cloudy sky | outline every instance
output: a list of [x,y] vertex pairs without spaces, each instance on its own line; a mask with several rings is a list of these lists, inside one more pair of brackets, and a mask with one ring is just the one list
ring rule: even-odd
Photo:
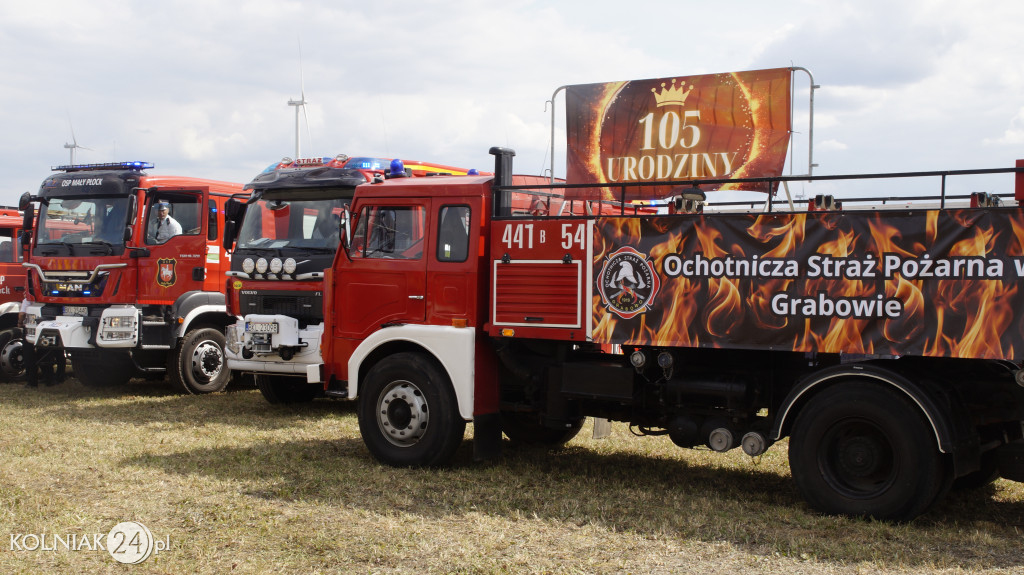
[[[515,148],[517,173],[541,173],[550,165],[551,96],[563,85],[795,66],[808,68],[821,88],[815,94],[814,155],[816,174],[1008,167],[1024,155],[1024,51],[1019,28],[1024,21],[1024,3],[1014,0],[983,2],[938,0],[726,1],[470,0],[256,1],[163,0],[158,2],[41,0],[0,3],[0,175],[0,204],[14,204],[21,193],[35,190],[53,166],[68,162],[73,127],[77,162],[143,160],[155,163],[154,172],[247,182],[267,165],[295,152],[295,108],[287,104],[304,90],[308,103],[300,131],[301,156],[346,154],[402,157],[491,170],[490,145]],[[1010,176],[950,182],[951,192],[1010,192]],[[806,113],[797,109],[793,172],[807,172]],[[555,174],[564,175],[564,98],[556,98]],[[842,193],[842,184],[818,184],[804,193]],[[898,183],[877,184],[880,196],[899,193]],[[798,102],[807,99],[806,75],[796,81]]]

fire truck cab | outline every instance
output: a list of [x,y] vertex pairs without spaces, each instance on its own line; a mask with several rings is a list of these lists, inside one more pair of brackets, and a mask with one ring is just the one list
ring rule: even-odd
[[270,403],[304,402],[321,395],[343,396],[335,390],[325,390],[321,383],[321,342],[323,331],[324,270],[330,267],[338,247],[342,222],[357,187],[375,181],[429,178],[425,176],[464,175],[470,170],[426,162],[369,157],[350,157],[343,154],[333,158],[285,159],[264,171],[244,187],[253,193],[245,204],[233,200],[228,206],[229,222],[225,234],[225,248],[234,251],[227,286],[229,311],[243,319],[227,327],[227,359],[230,369],[254,374],[257,387]]
[[229,196],[243,192],[238,184],[185,177],[148,175],[151,164],[140,162],[62,166],[43,183],[37,195],[23,195],[21,206],[31,214],[36,203],[40,207],[31,238],[28,293],[32,302],[26,313],[25,338],[35,346],[69,352],[75,375],[85,386],[118,385],[135,376],[162,377],[168,374],[189,393],[207,393],[222,390],[231,376],[223,356],[223,328],[229,323],[222,278],[230,263],[218,240],[224,225],[223,207]]
[[[486,265],[492,175],[463,177],[396,180],[360,185],[352,209],[352,224],[345,228],[347,249],[339,251],[325,281],[324,385],[342,396],[360,399],[360,425],[372,453],[393,464],[428,465],[446,461],[461,441],[466,421],[473,420],[479,429],[498,413],[497,393],[479,393],[473,382],[493,378],[497,367],[481,330],[487,314]],[[430,384],[413,383],[408,374],[421,374]],[[376,417],[380,409],[388,416]]]
[[17,323],[21,302],[24,298],[25,286],[25,271],[21,264],[23,260],[21,233],[23,222],[23,215],[14,207],[0,207],[0,381],[15,381],[24,374],[23,355],[22,351],[23,333]]
[[387,163],[384,159],[339,155],[333,158],[285,159],[270,167],[244,187],[252,193],[245,203],[232,199],[228,206],[229,222],[225,230],[224,248],[233,252],[233,267],[226,272],[229,311],[241,320],[226,327],[228,365],[234,370],[254,374],[257,388],[272,403],[306,402],[319,393],[317,387],[306,384],[308,366],[321,364],[319,344],[323,327],[322,318],[323,270],[330,266],[339,242],[340,218],[351,199],[355,186],[384,175]]

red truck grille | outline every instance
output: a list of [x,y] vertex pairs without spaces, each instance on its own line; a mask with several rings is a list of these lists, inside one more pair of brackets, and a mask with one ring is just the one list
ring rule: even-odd
[[509,325],[577,328],[581,327],[582,315],[581,295],[583,291],[581,283],[582,266],[580,261],[565,263],[557,261],[526,261],[505,263],[494,262],[494,292],[493,325]]

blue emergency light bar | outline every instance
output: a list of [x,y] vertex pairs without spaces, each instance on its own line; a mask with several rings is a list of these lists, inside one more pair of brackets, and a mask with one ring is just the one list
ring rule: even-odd
[[344,167],[369,170],[384,170],[384,165],[387,160],[379,158],[365,157],[355,157],[348,160]]
[[91,171],[106,170],[123,169],[140,171],[147,169],[151,169],[155,166],[151,163],[138,161],[130,162],[118,162],[89,164],[66,165],[51,167],[52,171],[76,172],[81,171]]

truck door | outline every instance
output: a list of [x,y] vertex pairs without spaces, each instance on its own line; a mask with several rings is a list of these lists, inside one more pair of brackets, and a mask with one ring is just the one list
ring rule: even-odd
[[205,277],[206,249],[209,222],[204,208],[210,191],[204,188],[186,189],[161,188],[147,195],[141,229],[136,232],[142,236],[139,243],[150,251],[150,256],[139,258],[139,302],[150,304],[157,303],[170,304],[187,291],[202,290]]
[[360,338],[388,323],[422,323],[425,319],[426,278],[427,228],[429,200],[421,199],[378,200],[361,208],[353,235],[349,264],[341,272],[335,286],[335,308],[338,313],[337,323],[341,336]]

